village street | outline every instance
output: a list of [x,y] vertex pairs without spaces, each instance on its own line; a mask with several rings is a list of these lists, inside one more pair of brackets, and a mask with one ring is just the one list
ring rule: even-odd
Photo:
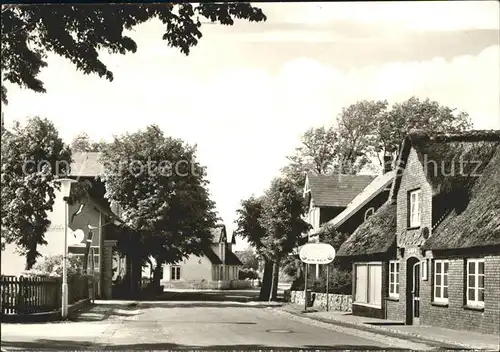
[[[380,336],[359,331],[322,324],[296,320],[284,315],[274,313],[273,307],[265,307],[266,303],[247,302],[257,291],[237,291],[221,293],[211,292],[173,295],[169,301],[142,302],[135,303],[117,302],[99,305],[82,314],[73,321],[63,323],[27,324],[2,324],[2,351],[25,350],[144,350],[187,349],[219,350],[284,348],[289,349],[337,349],[341,350],[358,349],[433,349],[428,346]],[[196,300],[181,300],[182,296],[189,299],[196,298]]]

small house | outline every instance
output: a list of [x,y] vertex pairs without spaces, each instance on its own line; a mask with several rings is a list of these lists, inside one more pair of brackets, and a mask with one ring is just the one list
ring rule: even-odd
[[242,263],[234,253],[231,248],[235,243],[235,236],[233,235],[229,242],[225,225],[219,225],[211,230],[213,236],[212,245],[203,249],[203,254],[199,256],[192,255],[180,262],[172,265],[170,264],[164,265],[162,284],[167,288],[201,288],[212,289],[237,287],[238,283],[238,273]]

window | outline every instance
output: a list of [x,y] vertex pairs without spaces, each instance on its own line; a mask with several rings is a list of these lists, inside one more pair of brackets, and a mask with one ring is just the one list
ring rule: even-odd
[[434,268],[434,301],[441,303],[448,303],[448,276],[449,264],[447,260],[436,260]]
[[361,264],[355,264],[355,303],[359,303],[381,307],[381,297],[382,267],[381,263],[363,263]]
[[389,266],[389,295],[390,297],[399,298],[399,262],[397,261],[390,261]]
[[372,207],[368,209],[367,209],[365,213],[364,220],[367,220],[372,214],[373,216],[374,210],[374,208]]
[[484,259],[468,259],[467,262],[467,305],[475,307],[484,307]]
[[421,190],[414,190],[416,191],[411,191],[409,195],[409,208],[410,206],[409,215],[409,226],[412,227],[419,227],[420,225],[421,211]]
[[171,280],[180,280],[180,266],[171,266]]

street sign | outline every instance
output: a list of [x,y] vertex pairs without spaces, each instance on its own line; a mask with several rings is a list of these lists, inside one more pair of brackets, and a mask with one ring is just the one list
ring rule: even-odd
[[308,243],[301,247],[299,254],[301,261],[307,264],[327,264],[331,263],[334,259],[336,254],[335,250],[331,245],[324,243]]

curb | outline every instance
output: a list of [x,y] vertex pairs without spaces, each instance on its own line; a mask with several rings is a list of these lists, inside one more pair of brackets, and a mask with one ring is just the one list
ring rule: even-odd
[[442,339],[431,339],[415,333],[404,332],[397,330],[372,326],[368,326],[364,324],[349,323],[336,320],[310,316],[301,313],[282,310],[274,307],[273,309],[282,313],[307,319],[314,320],[324,323],[327,323],[333,325],[337,325],[341,327],[355,329],[386,336],[401,339],[407,339],[413,342],[421,343],[429,345],[439,345],[439,347],[444,348],[479,350],[490,350],[497,351],[498,347],[491,348],[483,346],[479,347]]

